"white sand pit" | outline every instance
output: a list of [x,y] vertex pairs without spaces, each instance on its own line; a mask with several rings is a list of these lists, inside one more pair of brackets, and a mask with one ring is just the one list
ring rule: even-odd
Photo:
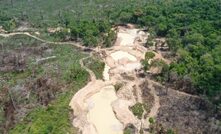
[[105,81],[109,81],[110,79],[109,72],[110,68],[106,63],[104,69],[103,74],[103,78]]
[[123,125],[117,120],[112,108],[111,104],[116,100],[117,100],[117,98],[114,87],[112,86],[107,86],[102,89],[102,90],[91,97],[87,100],[89,111],[87,115],[88,121],[93,124],[96,128],[97,132],[97,134],[123,134]]
[[125,72],[129,72],[133,71],[137,69],[137,70],[141,68],[142,67],[141,63],[137,62],[139,63],[129,63],[123,66],[120,66],[119,69]]
[[142,67],[141,63],[137,62],[135,63],[130,63],[123,65],[117,67],[112,70],[112,73],[116,73],[114,74],[119,73],[129,73],[135,71],[133,70],[138,70]]
[[134,44],[135,37],[127,33],[118,33],[118,41],[116,42],[118,42],[120,46],[133,46]]
[[135,39],[138,37],[138,32],[137,34],[138,29],[129,29],[125,31],[120,31],[117,35],[117,39],[116,44],[122,46],[133,46],[134,44]]
[[127,107],[135,104],[136,100],[133,93],[133,87],[136,83],[131,81],[126,81],[126,86],[116,93],[113,85],[118,82],[124,82],[124,80],[120,74],[123,72],[130,73],[131,71],[133,76],[136,69],[140,69],[142,66],[140,60],[144,58],[145,53],[147,50],[142,45],[143,41],[147,38],[144,32],[139,32],[139,29],[131,29],[123,28],[119,27],[118,31],[117,40],[114,46],[110,49],[106,48],[104,56],[105,66],[103,73],[103,77],[104,81],[100,80],[96,80],[93,73],[90,69],[86,68],[90,74],[92,81],[79,91],[75,94],[71,101],[70,105],[74,112],[74,116],[76,117],[73,122],[73,125],[81,130],[83,134],[123,134],[123,130],[125,126],[129,123],[131,123],[139,129],[140,128],[140,124],[136,117],[132,113]]
[[118,61],[125,58],[129,59],[129,60],[134,62],[137,61],[136,57],[132,55],[127,52],[122,51],[119,51],[112,53],[111,56],[115,61]]
[[138,33],[139,29],[127,29],[128,34],[135,36],[138,36],[139,32]]

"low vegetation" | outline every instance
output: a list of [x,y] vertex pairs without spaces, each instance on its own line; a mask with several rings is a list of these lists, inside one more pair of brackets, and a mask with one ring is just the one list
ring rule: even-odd
[[137,129],[133,124],[128,124],[124,129],[124,134],[132,134],[136,133]]
[[146,52],[145,56],[145,60],[149,60],[155,57],[155,54],[152,52]]
[[154,97],[152,93],[151,92],[150,93],[151,89],[149,89],[148,84],[150,84],[146,81],[144,81],[140,86],[142,94],[143,106],[146,112],[146,114],[144,116],[145,120],[146,119],[149,112],[150,112],[151,108],[153,105],[154,101]]
[[116,92],[117,92],[123,87],[123,83],[116,83],[114,86]]
[[150,127],[149,132],[152,134],[158,133],[165,134],[176,134],[173,129],[167,129],[157,122],[156,123],[155,119],[152,117],[149,118]]
[[152,52],[146,52],[145,57],[145,58],[142,62],[142,64],[144,68],[145,71],[149,70],[151,66],[151,61],[155,56],[156,55]]
[[131,128],[127,128],[124,130],[124,134],[133,134],[133,130]]
[[17,24],[16,26],[17,22],[16,21],[12,16],[10,17],[6,12],[0,11],[0,19],[1,17],[0,22],[0,27],[1,25],[0,31],[2,27],[3,28],[5,29],[3,30],[8,30],[6,31],[11,30],[15,28],[16,28]]
[[[32,133],[72,133],[75,131],[71,124],[68,103],[75,92],[88,82],[89,74],[80,67],[79,60],[87,55],[80,53],[77,49],[70,45],[64,45],[46,44],[24,35],[14,35],[16,36],[1,39],[2,48],[0,57],[1,61],[1,66],[0,84],[3,88],[0,95],[1,103],[0,117],[1,121],[0,129],[0,133],[7,132],[16,134],[25,133],[23,134]],[[40,59],[53,56],[57,58],[56,59],[45,61],[39,64],[37,61]]]
[[88,68],[93,71],[97,79],[103,79],[103,73],[105,65],[105,63],[100,60],[99,61],[99,57],[98,59],[94,58],[88,58],[84,60],[84,65]]
[[61,133],[76,133],[76,131],[73,127],[71,123],[70,116],[69,112],[70,112],[68,104],[69,104],[71,98],[76,91],[76,89],[69,89],[70,91],[62,94],[54,101],[51,103],[46,107],[40,107],[42,106],[37,107],[33,110],[24,118],[22,122],[18,123],[13,129],[9,131],[9,133],[14,134],[19,134],[21,133],[26,134],[33,133],[31,134],[48,133],[54,134]]
[[130,107],[130,109],[133,113],[138,119],[142,119],[142,117],[144,112],[144,108],[142,103],[136,103],[134,106]]
[[149,123],[151,124],[155,123],[154,118],[152,117],[149,118]]

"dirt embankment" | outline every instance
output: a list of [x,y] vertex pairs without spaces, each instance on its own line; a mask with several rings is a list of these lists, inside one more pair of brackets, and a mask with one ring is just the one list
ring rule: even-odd
[[[139,78],[135,80],[136,74],[136,70],[141,68],[140,62],[144,57],[146,50],[141,44],[146,41],[147,35],[138,29],[132,28],[118,27],[117,40],[114,46],[110,48],[106,48],[102,49],[101,57],[103,57],[103,61],[105,62],[104,81],[98,80],[93,80],[86,86],[74,95],[70,104],[74,112],[74,116],[76,117],[73,122],[74,126],[79,128],[83,133],[108,134],[123,134],[123,128],[129,124],[133,124],[136,128],[136,132],[137,134],[141,126],[141,121],[135,117],[129,109],[129,107],[134,105],[137,101],[142,99],[135,99],[140,97],[140,91],[138,83],[140,83]],[[133,79],[129,80],[125,80],[122,74],[130,74]],[[115,92],[114,86],[120,83],[121,86],[119,91]],[[137,94],[134,94],[134,88],[137,87]],[[138,48],[142,49],[141,52]],[[102,116],[102,119],[98,118]],[[89,72],[91,71],[87,69]]]

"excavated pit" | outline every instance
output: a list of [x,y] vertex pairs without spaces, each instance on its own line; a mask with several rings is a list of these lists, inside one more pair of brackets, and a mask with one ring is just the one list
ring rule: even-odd
[[117,98],[114,87],[112,86],[107,86],[102,89],[102,90],[91,97],[87,100],[88,105],[89,109],[87,116],[88,121],[92,123],[96,128],[98,134],[123,134],[122,130],[123,128],[123,126],[116,118],[111,105]]
[[134,82],[126,82],[126,86],[123,87],[122,92],[115,92],[114,85],[119,82],[124,81],[124,78],[119,75],[125,72],[128,73],[133,73],[137,69],[141,68],[140,60],[144,57],[146,50],[141,51],[137,51],[137,48],[140,44],[136,42],[138,38],[143,38],[144,35],[141,36],[139,33],[139,29],[128,29],[123,27],[119,27],[118,30],[117,40],[114,46],[110,49],[104,49],[106,55],[104,60],[105,66],[103,73],[103,77],[104,81],[98,80],[93,80],[85,87],[80,90],[72,99],[70,105],[73,109],[75,118],[73,122],[74,126],[80,129],[83,134],[123,134],[123,130],[129,124],[133,124],[136,128],[140,128],[140,122],[133,114],[129,109],[129,107],[135,104],[136,100],[132,93],[133,89]]

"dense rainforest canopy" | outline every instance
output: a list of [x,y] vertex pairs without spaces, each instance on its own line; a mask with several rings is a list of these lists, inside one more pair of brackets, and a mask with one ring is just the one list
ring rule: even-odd
[[[115,24],[129,23],[133,23],[143,27],[147,27],[153,36],[167,37],[167,42],[174,56],[177,56],[177,60],[173,63],[170,66],[167,70],[168,75],[163,74],[164,80],[168,81],[171,74],[175,75],[181,79],[190,79],[192,87],[194,87],[191,92],[198,93],[206,96],[216,104],[221,104],[221,0],[120,0],[85,0],[81,1],[75,0],[49,0],[45,1],[39,0],[30,2],[26,0],[14,1],[15,0],[9,1],[2,0],[0,3],[1,12],[0,10],[0,24],[5,29],[10,31],[22,24],[21,21],[28,22],[32,27],[41,28],[43,29],[49,26],[61,26],[71,31],[70,33],[65,30],[59,32],[53,35],[62,40],[68,35],[74,40],[79,38],[83,40],[84,44],[88,46],[95,46],[101,44],[100,41],[106,46],[110,46],[115,36],[110,27]],[[49,7],[44,5],[52,5]]]
[[169,69],[170,72],[174,72],[180,77],[184,79],[190,78],[193,85],[198,93],[203,94],[209,96],[210,99],[217,104],[221,102],[221,24],[221,0],[211,0],[213,1],[205,0],[185,0],[183,1],[160,1],[154,4],[148,4],[143,10],[138,11],[143,13],[138,17],[134,16],[130,21],[137,23],[144,26],[148,26],[153,28],[156,36],[160,36],[167,37],[167,41],[172,52],[176,53],[178,57],[177,61],[172,64]]

